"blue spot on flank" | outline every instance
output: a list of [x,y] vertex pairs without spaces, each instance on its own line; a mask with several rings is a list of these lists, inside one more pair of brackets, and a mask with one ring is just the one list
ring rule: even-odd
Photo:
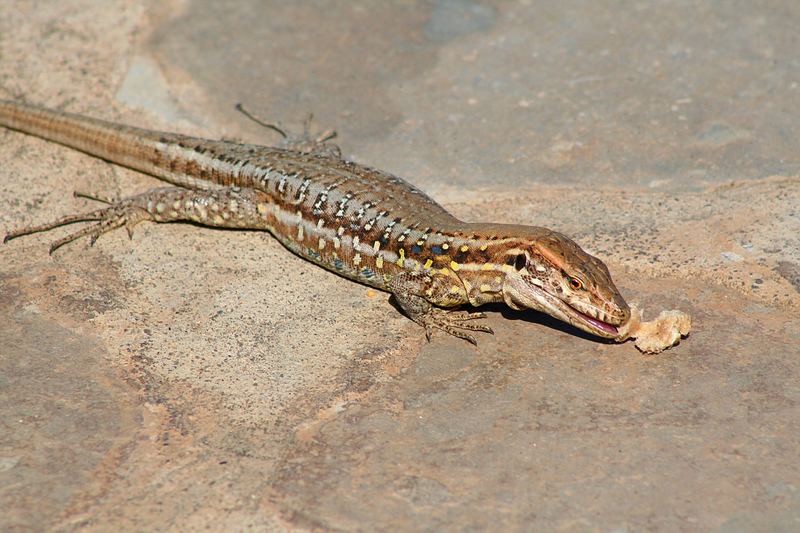
[[317,251],[310,249],[307,248],[306,251],[307,254],[312,257],[312,259],[316,260],[320,260],[321,256]]
[[422,251],[422,247],[418,245],[414,245],[411,250],[411,253],[416,254],[420,254]]
[[375,272],[369,268],[364,266],[360,274],[364,277],[369,279],[375,276]]
[[441,247],[439,246],[432,246],[431,249],[432,252],[437,255],[442,255],[443,253],[443,251]]
[[342,260],[340,259],[334,259],[334,265],[335,269],[340,271],[344,269],[344,264]]

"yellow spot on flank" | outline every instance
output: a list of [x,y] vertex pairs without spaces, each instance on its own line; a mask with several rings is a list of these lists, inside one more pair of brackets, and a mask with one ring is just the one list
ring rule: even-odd
[[479,288],[480,292],[491,292],[491,286],[487,284],[481,284]]
[[488,249],[488,244],[485,244],[480,247],[481,252],[482,251],[484,251]]
[[460,249],[461,252],[467,252],[469,249],[470,248],[466,245],[462,245]]
[[378,256],[375,261],[375,265],[377,269],[382,269],[384,261],[382,256]]
[[217,215],[215,215],[213,219],[213,223],[217,224],[221,224],[223,223],[223,219],[221,216]]
[[320,238],[318,243],[318,247],[321,251],[322,250],[325,248],[326,242],[324,239]]
[[399,258],[396,263],[398,266],[402,267],[404,263],[405,259],[405,250],[401,248],[398,253],[399,253]]
[[236,212],[238,209],[238,202],[234,200],[229,201],[228,210],[232,212]]
[[433,293],[433,288],[428,288],[425,293],[428,297],[432,297]]
[[181,205],[180,201],[178,200],[177,200],[173,202],[172,206],[174,210],[179,210]]
[[461,292],[461,288],[456,285],[453,285],[450,289],[450,293],[455,294],[459,294],[457,293]]
[[298,226],[297,240],[302,241],[304,237],[304,229],[302,224]]
[[335,249],[339,249],[341,245],[341,242],[339,238],[338,237],[334,237],[333,241],[333,245]]
[[450,267],[453,271],[457,271],[460,269],[460,265],[454,261],[451,261],[450,263]]
[[262,203],[258,203],[257,206],[257,212],[262,215],[266,214],[267,210],[267,204]]
[[448,275],[450,274],[450,270],[447,268],[443,268],[440,270],[440,274],[444,275]]
[[355,254],[355,255],[353,258],[353,264],[357,266],[358,265],[361,263],[361,255],[359,254]]
[[493,270],[494,266],[492,263],[485,263],[481,265],[481,270],[485,271],[492,270]]
[[449,244],[445,243],[443,244],[442,244],[441,248],[445,250],[449,249]]
[[377,252],[379,251],[380,247],[380,242],[378,241],[374,241],[373,246],[374,251]]
[[433,260],[431,259],[429,259],[425,262],[424,267],[425,269],[430,268],[433,264]]
[[163,202],[158,202],[156,205],[156,211],[160,214],[164,212],[166,208],[166,207]]
[[317,223],[317,227],[318,229],[323,227],[325,222],[323,219],[319,219]]

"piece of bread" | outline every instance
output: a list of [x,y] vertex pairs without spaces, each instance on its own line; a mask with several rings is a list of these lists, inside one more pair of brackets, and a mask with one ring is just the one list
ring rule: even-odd
[[691,329],[691,317],[687,314],[678,310],[664,311],[653,321],[643,322],[643,316],[641,310],[631,305],[631,317],[628,322],[619,328],[619,335],[616,339],[621,342],[629,338],[634,338],[636,347],[643,352],[649,354],[658,353],[678,344],[682,337],[686,337]]

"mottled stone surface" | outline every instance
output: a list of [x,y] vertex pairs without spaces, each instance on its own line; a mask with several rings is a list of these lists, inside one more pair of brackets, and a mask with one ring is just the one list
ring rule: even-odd
[[[790,531],[800,529],[800,125],[800,61],[797,54],[800,5],[795,2],[492,2],[448,0],[403,3],[174,0],[146,6],[134,1],[33,3],[8,0],[0,21],[0,89],[2,95],[154,128],[269,143],[274,137],[231,109],[240,100],[260,115],[295,126],[313,110],[321,127],[338,127],[345,155],[406,177],[464,219],[543,225],[559,229],[608,262],[619,287],[652,318],[665,308],[690,312],[695,331],[677,347],[657,356],[641,356],[632,345],[603,343],[540,315],[489,307],[493,337],[484,336],[477,347],[439,335],[428,345],[421,330],[388,305],[386,295],[336,277],[291,255],[266,234],[205,229],[189,225],[141,225],[130,242],[122,231],[47,255],[47,245],[57,234],[19,239],[0,248],[0,530],[217,530],[645,530]],[[157,184],[154,180],[39,140],[1,131],[0,232],[86,207],[70,193],[76,189],[127,195]]]

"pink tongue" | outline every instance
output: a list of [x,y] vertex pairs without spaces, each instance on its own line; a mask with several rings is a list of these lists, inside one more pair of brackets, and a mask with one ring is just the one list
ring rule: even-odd
[[590,323],[594,326],[604,331],[613,335],[618,335],[618,329],[614,326],[607,323],[601,321],[579,311],[578,312],[586,321]]

